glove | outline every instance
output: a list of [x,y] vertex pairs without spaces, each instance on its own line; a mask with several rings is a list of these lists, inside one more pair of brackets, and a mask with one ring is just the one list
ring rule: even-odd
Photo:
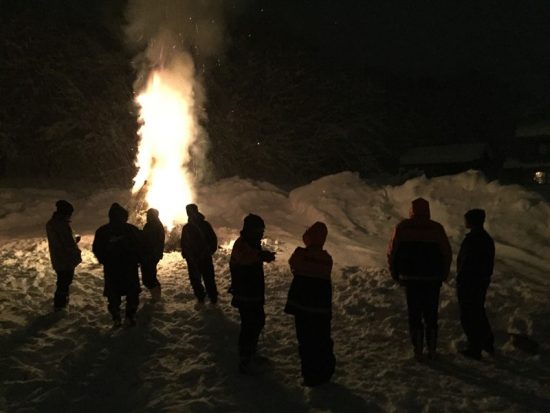
[[275,260],[275,253],[270,251],[264,250],[262,250],[260,254],[260,257],[263,262],[267,262],[269,263]]

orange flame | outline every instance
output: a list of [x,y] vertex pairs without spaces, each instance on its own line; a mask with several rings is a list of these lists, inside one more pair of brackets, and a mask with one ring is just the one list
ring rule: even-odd
[[186,219],[185,206],[193,200],[192,177],[187,167],[190,160],[189,149],[196,137],[197,125],[194,113],[193,90],[193,83],[188,77],[168,71],[156,70],[150,74],[146,88],[136,99],[140,107],[140,118],[141,126],[138,133],[141,138],[136,162],[139,169],[134,181],[133,193],[137,193],[147,181],[147,190],[146,199],[148,206],[159,210],[161,220],[170,230],[177,223],[181,223]]

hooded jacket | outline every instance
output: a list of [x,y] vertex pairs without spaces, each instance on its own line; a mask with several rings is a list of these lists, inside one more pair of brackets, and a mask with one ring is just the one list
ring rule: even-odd
[[140,289],[139,280],[138,265],[142,261],[143,251],[140,230],[133,225],[127,223],[128,212],[118,204],[114,203],[109,210],[109,223],[102,226],[96,231],[92,247],[92,251],[100,263],[104,266],[105,284],[104,295],[116,294],[123,295]]
[[56,211],[46,225],[46,230],[50,255],[52,266],[55,271],[72,271],[81,261],[81,252],[75,240],[70,226],[70,222],[68,217]]
[[265,286],[263,262],[271,262],[274,258],[274,254],[267,251],[262,250],[261,241],[263,234],[264,224],[262,219],[256,215],[250,214],[245,218],[243,228],[240,233],[240,237],[235,241],[232,251],[230,261],[231,285],[229,291],[233,296],[231,305],[238,308],[254,307],[265,303]]
[[448,276],[452,259],[452,253],[448,238],[442,225],[430,219],[430,210],[428,201],[422,198],[413,200],[410,211],[410,217],[400,222],[395,229],[387,251],[388,262],[391,274],[394,279],[404,283],[419,281],[444,281]]
[[298,247],[289,259],[289,263],[293,277],[284,312],[295,315],[322,315],[331,316],[332,298],[331,273],[333,264],[332,258],[323,248],[328,232],[325,224],[321,222],[315,222],[303,235],[304,247]]

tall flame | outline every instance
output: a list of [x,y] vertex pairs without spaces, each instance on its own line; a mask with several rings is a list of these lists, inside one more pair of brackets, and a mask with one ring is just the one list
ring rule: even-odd
[[150,73],[146,88],[135,98],[140,108],[140,118],[141,126],[138,132],[140,141],[137,159],[138,172],[134,180],[133,194],[137,192],[146,184],[146,199],[148,206],[159,210],[161,220],[170,230],[176,223],[185,221],[185,206],[193,200],[192,177],[188,169],[190,158],[189,150],[196,137],[197,131],[197,124],[194,112],[193,83],[190,77],[181,72],[160,69]]

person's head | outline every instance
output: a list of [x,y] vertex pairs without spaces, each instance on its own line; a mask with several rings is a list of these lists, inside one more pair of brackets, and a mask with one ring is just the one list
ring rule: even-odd
[[149,208],[146,214],[146,216],[147,222],[154,221],[159,219],[159,212],[158,210],[154,208]]
[[199,212],[198,206],[195,204],[189,204],[187,205],[186,206],[186,212],[189,220],[193,220],[205,217]]
[[418,198],[413,200],[410,208],[409,215],[412,218],[430,218],[430,209],[429,202],[422,198]]
[[466,228],[472,229],[477,228],[482,228],[484,224],[486,215],[484,209],[472,209],[465,213],[464,218]]
[[328,230],[326,225],[322,222],[315,222],[312,226],[307,229],[303,235],[303,240],[306,247],[322,248],[326,240],[328,234]]
[[110,208],[108,213],[109,219],[111,223],[123,223],[127,222],[128,218],[128,211],[121,206],[121,205],[117,203],[113,203]]
[[59,215],[67,218],[71,217],[72,213],[73,213],[74,209],[72,204],[65,200],[58,200],[55,205],[56,205],[56,211]]
[[257,242],[261,241],[263,237],[264,232],[265,228],[265,224],[263,220],[260,216],[253,214],[248,214],[244,219],[243,224],[243,228],[241,234],[246,237]]

